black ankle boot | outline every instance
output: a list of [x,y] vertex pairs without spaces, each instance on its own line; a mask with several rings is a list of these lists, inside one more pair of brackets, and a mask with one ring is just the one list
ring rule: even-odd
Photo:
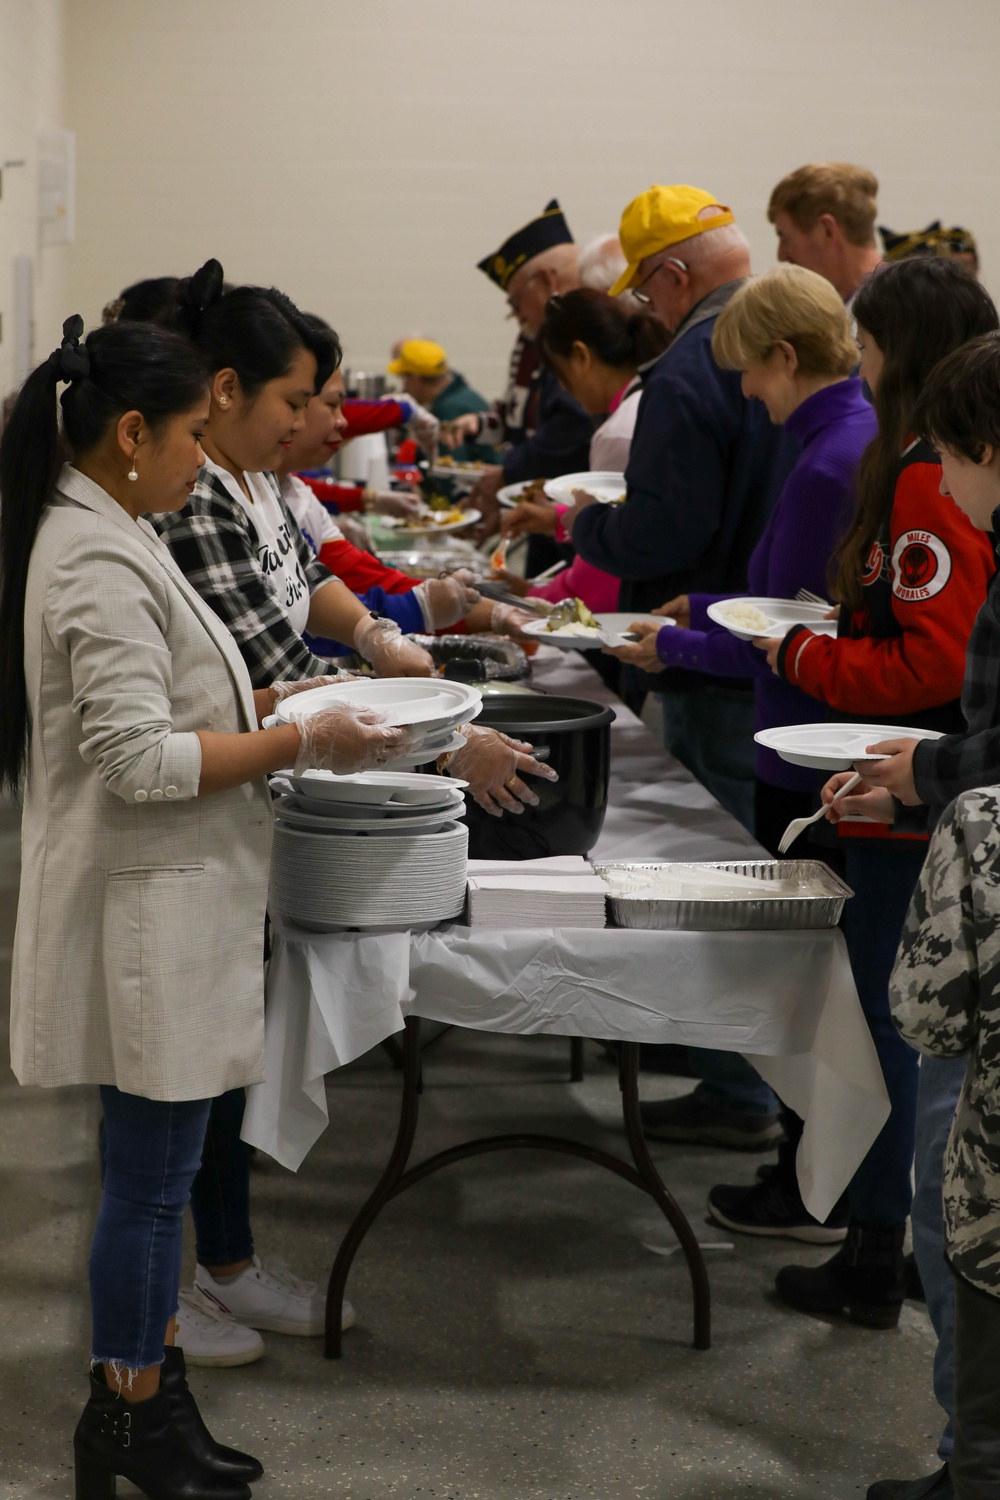
[[214,1441],[207,1427],[187,1383],[184,1354],[180,1347],[167,1347],[161,1371],[161,1387],[166,1395],[172,1421],[188,1447],[202,1462],[207,1469],[221,1478],[247,1483],[260,1479],[263,1475],[263,1466],[254,1457]]
[[866,1227],[854,1222],[849,1225],[847,1239],[831,1260],[818,1267],[786,1266],[778,1272],[776,1280],[777,1291],[782,1300],[798,1310],[814,1313],[845,1312],[852,1321],[871,1328],[888,1329],[897,1326],[904,1295],[903,1262],[902,1250],[905,1226]]
[[91,1372],[91,1394],[74,1434],[76,1500],[114,1500],[118,1474],[128,1479],[150,1500],[251,1500],[251,1491],[245,1483],[218,1478],[192,1453],[171,1418],[168,1399],[163,1389],[143,1402],[129,1403],[107,1387],[101,1370]]

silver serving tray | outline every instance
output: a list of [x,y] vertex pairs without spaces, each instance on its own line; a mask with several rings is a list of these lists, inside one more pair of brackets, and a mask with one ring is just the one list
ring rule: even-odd
[[670,869],[675,864],[701,863],[710,868],[751,877],[771,879],[797,877],[821,889],[821,893],[772,899],[720,898],[679,899],[667,897],[608,897],[609,925],[627,928],[702,931],[774,930],[831,928],[839,924],[845,901],[855,893],[823,863],[809,860],[747,860],[743,861],[594,861],[595,873]]

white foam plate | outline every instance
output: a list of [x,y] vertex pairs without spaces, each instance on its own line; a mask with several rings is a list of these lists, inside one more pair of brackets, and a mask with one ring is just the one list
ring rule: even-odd
[[594,615],[608,637],[607,644],[615,646],[633,644],[624,638],[630,626],[638,622],[651,624],[660,627],[676,626],[677,622],[673,617],[659,616],[653,614],[614,612],[602,612]]
[[423,537],[450,534],[465,529],[479,521],[482,513],[477,508],[465,511],[464,517],[460,520],[444,523],[437,523],[429,518],[416,520],[411,524],[407,524],[404,518],[394,517],[379,517],[379,522],[388,529],[396,531],[408,537]]
[[337,802],[322,797],[317,798],[288,787],[287,783],[276,789],[288,792],[298,810],[324,817],[353,819],[376,818],[405,824],[421,814],[446,812],[453,816],[460,816],[464,809],[463,793],[446,787],[436,800],[424,799],[417,803],[408,803],[394,798],[378,804],[365,804],[353,802]]
[[447,480],[465,488],[471,488],[479,479],[487,466],[483,463],[470,462],[447,465],[438,463],[429,467],[427,471],[428,477],[439,480]]
[[339,817],[328,813],[316,814],[302,808],[295,796],[283,795],[275,802],[275,816],[278,821],[288,826],[322,835],[348,836],[353,835],[374,835],[399,838],[434,832],[455,819],[457,809],[451,808],[412,813],[404,817],[379,816],[367,818],[357,816]]
[[431,679],[419,678],[356,679],[322,686],[290,696],[277,704],[277,718],[286,723],[341,703],[370,708],[385,715],[389,726],[420,726],[428,736],[466,721],[482,711],[482,696],[477,688],[435,677]]
[[[742,597],[738,599],[718,601],[708,606],[707,613],[712,622],[724,627],[740,640],[751,641],[758,636],[782,637],[796,624],[805,624],[816,634],[836,635],[838,621],[824,619],[829,606],[763,597]],[[732,605],[755,606],[768,620],[767,630],[750,631],[727,619],[727,611]]]
[[782,759],[792,764],[830,772],[849,769],[858,761],[889,758],[882,754],[868,756],[865,752],[868,745],[892,739],[936,739],[942,737],[941,732],[903,726],[872,723],[817,723],[776,728],[759,731],[753,736],[757,743],[776,752]]
[[442,754],[455,751],[463,747],[466,743],[465,737],[456,731],[441,744],[426,743],[415,748],[405,755],[394,758],[386,764],[391,768],[405,769],[428,764],[434,761]]
[[295,791],[311,798],[334,802],[372,805],[389,801],[411,803],[427,802],[434,803],[447,791],[465,790],[468,783],[459,779],[442,776],[392,771],[373,771],[341,776],[322,770],[307,770],[298,778],[292,769],[276,772],[276,777],[288,782]]
[[570,505],[575,504],[573,491],[579,489],[585,490],[602,504],[617,504],[623,499],[626,488],[624,473],[609,471],[589,471],[560,476],[548,481],[545,486],[545,493],[555,502]]

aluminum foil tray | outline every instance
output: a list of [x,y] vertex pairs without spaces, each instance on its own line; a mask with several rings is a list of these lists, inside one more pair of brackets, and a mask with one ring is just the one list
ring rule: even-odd
[[[824,863],[806,860],[699,861],[710,868],[757,878],[798,878],[803,884],[803,895],[762,899],[722,897],[716,898],[679,899],[667,897],[608,897],[609,925],[625,928],[702,931],[775,930],[831,928],[839,924],[845,901],[854,894]],[[670,869],[674,865],[691,861],[594,861],[595,873]]]

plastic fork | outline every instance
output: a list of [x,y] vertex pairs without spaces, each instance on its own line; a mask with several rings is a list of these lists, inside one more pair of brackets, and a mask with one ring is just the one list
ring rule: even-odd
[[[778,853],[784,855],[805,829],[825,816],[829,804],[821,806],[813,815],[792,820],[787,827],[778,845]],[[833,800],[838,800],[855,787],[862,778],[860,773],[855,772],[850,778],[836,793]]]
[[796,602],[809,603],[824,606],[826,609],[831,607],[829,601],[804,588],[800,588],[795,595]]

